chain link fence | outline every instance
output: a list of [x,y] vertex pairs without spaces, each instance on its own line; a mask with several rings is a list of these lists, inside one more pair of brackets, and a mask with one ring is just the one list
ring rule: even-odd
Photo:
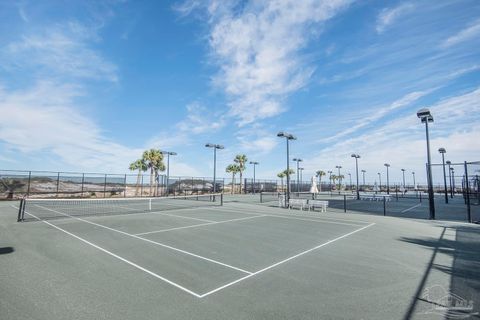
[[[146,174],[111,174],[89,173],[63,172],[33,171],[7,170],[0,170],[0,200],[10,200],[19,199],[26,196],[33,198],[103,198],[126,197],[148,197],[174,195],[189,195],[213,193],[214,189],[214,179],[202,177],[167,177],[163,174],[156,177]],[[215,192],[224,192],[224,179],[216,179]]]

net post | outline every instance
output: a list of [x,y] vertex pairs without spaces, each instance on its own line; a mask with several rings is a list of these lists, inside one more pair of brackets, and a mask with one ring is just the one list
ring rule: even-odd
[[23,216],[24,210],[24,198],[21,198],[19,208],[17,220],[17,222],[19,222],[23,221],[24,215]]
[[260,203],[263,203],[263,192],[260,192]]
[[220,201],[221,199],[220,204],[222,207],[223,205],[223,194],[224,196],[223,191],[220,195]]
[[344,211],[346,214],[347,210],[346,200],[346,196],[344,193]]
[[149,211],[152,211],[152,200],[153,199],[149,198],[149,203],[148,201],[149,207]]

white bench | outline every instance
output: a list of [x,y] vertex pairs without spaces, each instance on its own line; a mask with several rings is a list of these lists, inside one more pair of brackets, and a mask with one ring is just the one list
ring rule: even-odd
[[290,199],[289,202],[288,208],[290,209],[293,207],[299,207],[302,211],[306,206],[308,209],[308,203],[306,199]]
[[392,196],[388,194],[387,195],[371,194],[361,194],[360,197],[361,200],[378,201],[383,201],[384,198],[385,200],[386,201],[391,201]]
[[315,210],[316,207],[321,209],[321,212],[326,212],[329,203],[327,202],[329,201],[317,200],[310,200],[308,201],[309,209]]

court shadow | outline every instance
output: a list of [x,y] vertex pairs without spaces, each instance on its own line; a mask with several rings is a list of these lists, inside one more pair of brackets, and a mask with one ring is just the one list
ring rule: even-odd
[[[422,301],[423,295],[425,293],[427,280],[432,270],[438,270],[450,276],[450,286],[448,294],[450,298],[461,299],[467,302],[471,302],[474,308],[468,311],[477,316],[480,312],[480,256],[479,252],[480,242],[480,228],[473,226],[460,225],[458,226],[443,227],[442,233],[438,239],[426,238],[400,238],[401,241],[429,248],[433,251],[430,261],[425,270],[409,308],[404,317],[405,320],[412,318],[415,312],[418,301]],[[453,258],[452,265],[441,265],[434,262],[438,253],[449,255]],[[457,232],[454,240],[444,238],[446,229],[453,229]]]
[[13,247],[0,247],[0,255],[2,254],[6,254],[13,253],[15,251]]

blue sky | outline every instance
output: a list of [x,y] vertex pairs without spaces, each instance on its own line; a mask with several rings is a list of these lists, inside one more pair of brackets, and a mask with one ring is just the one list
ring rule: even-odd
[[304,178],[319,170],[330,171],[340,164],[344,173],[353,172],[354,164],[351,153],[361,154],[360,167],[367,170],[366,179],[374,182],[379,171],[384,173],[383,162],[391,163],[391,179],[399,181],[402,168],[416,172],[419,180],[424,179],[425,147],[424,128],[416,117],[418,108],[429,106],[435,119],[431,132],[434,163],[439,161],[438,147],[447,148],[447,158],[454,162],[480,160],[480,1],[349,1],[345,0],[313,1],[278,0],[274,1],[109,1],[0,1],[0,167],[4,169],[67,170],[123,173],[144,149],[153,147],[178,152],[171,165],[171,175],[212,176],[212,151],[204,147],[205,142],[222,143],[227,148],[218,154],[219,176],[237,153],[245,153],[249,159],[260,162],[257,172],[260,178],[272,178],[285,167],[285,142],[275,136],[278,131],[288,131],[299,137],[291,146],[291,156],[303,158]]

